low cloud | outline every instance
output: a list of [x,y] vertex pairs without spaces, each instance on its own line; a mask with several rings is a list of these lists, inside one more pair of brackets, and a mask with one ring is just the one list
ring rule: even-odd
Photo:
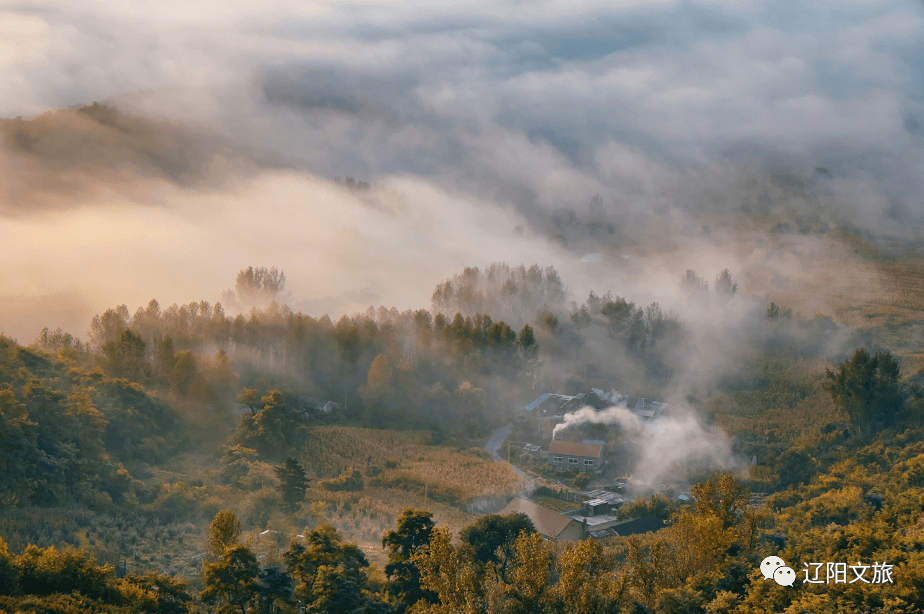
[[[807,293],[818,267],[835,255],[874,290],[881,284],[831,236],[839,228],[860,228],[875,235],[914,236],[924,215],[924,111],[920,49],[924,12],[918,2],[808,2],[795,7],[759,3],[663,2],[428,3],[330,2],[160,3],[156,10],[100,0],[90,3],[46,1],[7,5],[0,12],[0,27],[10,42],[0,56],[0,75],[5,85],[0,124],[0,223],[4,231],[28,233],[0,248],[10,266],[0,296],[38,296],[64,292],[101,304],[189,301],[218,296],[247,265],[277,266],[287,272],[293,304],[315,312],[359,310],[367,299],[402,308],[427,306],[435,284],[464,268],[499,261],[556,266],[575,300],[607,289],[644,305],[653,299],[707,324],[717,316],[685,305],[676,288],[688,267],[710,279],[727,266],[740,283],[738,324],[760,309],[768,292],[784,293],[806,312],[832,309],[829,299]],[[387,187],[369,198],[335,187],[329,179],[349,175]],[[75,108],[97,100],[122,112],[109,123]],[[2,324],[22,336],[30,325],[15,315]],[[584,253],[601,253],[598,264],[579,263]]]

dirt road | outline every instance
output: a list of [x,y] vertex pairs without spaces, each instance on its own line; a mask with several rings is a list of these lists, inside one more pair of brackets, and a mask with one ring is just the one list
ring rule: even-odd
[[[504,442],[510,434],[512,430],[512,422],[494,431],[488,441],[485,445],[485,449],[489,451],[495,461],[507,462],[498,452]],[[511,464],[511,468],[520,476],[529,479],[525,472]]]

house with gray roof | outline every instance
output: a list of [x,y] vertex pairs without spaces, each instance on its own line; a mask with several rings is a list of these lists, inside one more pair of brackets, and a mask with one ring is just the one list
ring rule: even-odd
[[530,501],[516,497],[499,513],[503,515],[514,513],[522,513],[529,517],[537,531],[545,538],[551,540],[573,541],[582,539],[587,536],[586,525],[579,521],[554,511],[550,510]]

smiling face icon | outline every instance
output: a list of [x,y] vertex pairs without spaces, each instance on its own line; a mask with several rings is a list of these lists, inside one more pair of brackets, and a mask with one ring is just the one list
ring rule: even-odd
[[768,556],[760,563],[760,569],[765,579],[773,579],[775,571],[780,568],[785,567],[785,562],[780,557],[774,556]]
[[773,575],[773,579],[781,586],[791,586],[795,581],[796,575],[793,569],[785,566],[776,569]]

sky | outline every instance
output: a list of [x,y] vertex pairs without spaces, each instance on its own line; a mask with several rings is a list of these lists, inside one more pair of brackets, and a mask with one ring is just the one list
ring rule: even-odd
[[[124,302],[131,311],[155,297],[163,304],[218,299],[244,266],[275,266],[285,271],[291,305],[313,315],[350,313],[378,303],[401,309],[427,307],[434,285],[464,268],[499,261],[557,267],[575,299],[608,289],[642,303],[676,301],[680,275],[689,267],[709,279],[728,266],[746,295],[763,302],[768,287],[800,297],[820,254],[850,259],[832,237],[833,228],[856,228],[876,238],[918,237],[924,210],[924,3],[910,0],[507,2],[126,2],[85,1],[0,2],[0,235],[0,331],[28,344],[46,324],[84,337],[91,315]],[[348,175],[377,185],[368,192],[350,190],[332,181]],[[117,117],[75,111],[95,101],[120,110]],[[600,263],[580,263],[585,253],[602,253]]]

